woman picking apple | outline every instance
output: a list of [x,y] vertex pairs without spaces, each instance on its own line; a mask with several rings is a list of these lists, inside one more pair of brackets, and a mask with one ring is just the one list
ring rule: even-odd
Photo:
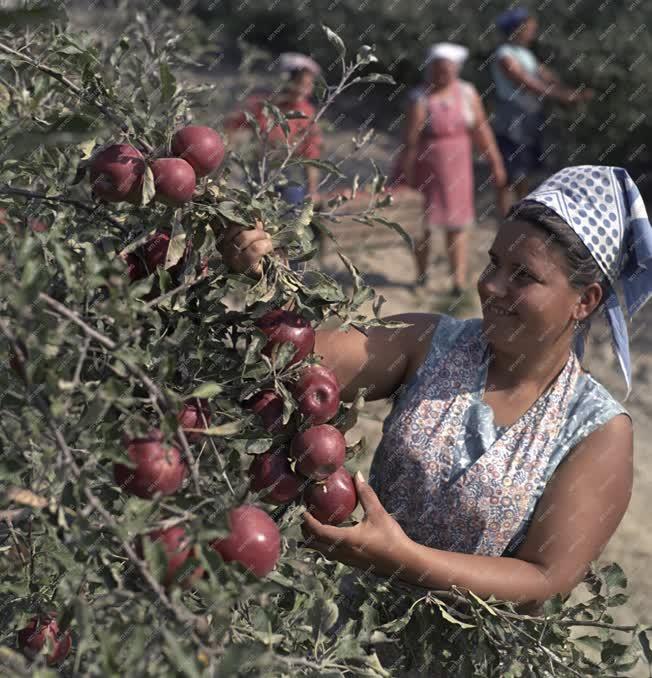
[[[444,315],[406,313],[392,318],[409,324],[407,328],[316,332],[315,351],[342,384],[342,399],[349,400],[363,387],[370,399],[397,396],[372,464],[368,485],[359,476],[355,484],[366,515],[352,528],[325,525],[306,512],[303,528],[308,546],[353,567],[429,589],[467,588],[484,598],[490,596],[534,607],[558,593],[568,593],[581,581],[591,561],[597,558],[620,522],[629,503],[632,484],[633,429],[628,412],[582,367],[583,347],[591,320],[600,310],[610,324],[615,352],[630,392],[631,372],[626,324],[614,286],[621,285],[630,318],[652,294],[652,229],[637,187],[624,169],[599,165],[563,168],[516,205],[499,228],[489,252],[489,261],[478,282],[483,318],[460,320]],[[234,270],[259,274],[263,255],[271,254],[274,247],[262,228],[247,230],[234,226],[226,232],[224,258]],[[355,615],[360,602],[357,590],[345,581],[343,593],[350,603],[340,606],[340,621]]]

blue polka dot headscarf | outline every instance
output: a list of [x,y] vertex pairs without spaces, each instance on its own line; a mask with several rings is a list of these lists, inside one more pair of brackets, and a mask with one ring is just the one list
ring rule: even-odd
[[[564,168],[545,181],[524,199],[539,202],[556,212],[575,232],[586,246],[609,281],[608,290],[604,305],[605,314],[611,327],[614,349],[627,384],[627,396],[631,389],[631,365],[627,328],[620,302],[615,290],[616,284],[621,287],[629,320],[652,295],[652,270],[649,266],[652,259],[652,228],[641,196],[635,183],[624,168],[586,165]],[[583,338],[579,337],[576,349],[579,355],[583,355]]]

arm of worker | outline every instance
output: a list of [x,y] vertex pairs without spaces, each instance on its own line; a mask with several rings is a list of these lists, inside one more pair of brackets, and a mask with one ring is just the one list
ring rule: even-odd
[[633,439],[631,421],[626,415],[619,415],[584,439],[557,470],[539,502],[526,538],[514,557],[496,557],[448,552],[418,544],[407,537],[397,522],[385,510],[372,489],[360,476],[356,476],[356,489],[365,514],[363,520],[353,527],[336,527],[323,524],[305,511],[302,529],[307,546],[317,550],[326,557],[360,569],[387,576],[394,576],[410,584],[437,590],[449,590],[453,585],[472,591],[483,599],[494,595],[497,599],[532,605],[543,602],[558,593],[568,594],[583,578],[591,562],[597,558],[621,521],[630,500],[633,476]]
[[538,74],[540,79],[549,84],[557,85],[561,85],[562,81],[558,74],[544,64],[540,64],[538,68]]
[[407,112],[407,116],[404,129],[404,136],[405,150],[403,158],[403,166],[402,171],[406,178],[406,183],[410,186],[414,186],[416,179],[416,166],[419,138],[426,120],[426,109],[424,97],[417,97],[408,107]]
[[573,103],[577,98],[572,91],[558,83],[547,82],[543,79],[527,72],[512,56],[505,55],[500,58],[498,63],[503,70],[506,76],[516,84],[524,87],[532,93],[557,100],[564,103]]
[[[335,373],[341,388],[341,399],[350,402],[361,388],[365,390],[367,401],[389,397],[411,378],[428,353],[434,331],[439,321],[440,315],[425,313],[408,313],[387,317],[386,321],[396,321],[405,326],[392,328],[382,327],[371,327],[364,333],[354,328],[345,331],[340,329],[320,330],[316,332],[315,353],[321,357],[321,362]],[[273,242],[259,220],[253,229],[245,229],[239,224],[232,225],[216,240],[226,266],[233,271],[257,277],[262,273],[262,258],[274,252]]]
[[474,116],[474,126],[471,132],[473,141],[479,151],[487,160],[491,168],[492,178],[495,186],[498,188],[504,187],[507,182],[507,176],[502,156],[498,148],[493,131],[488,121],[485,109],[481,99],[477,91],[473,87],[471,100]]

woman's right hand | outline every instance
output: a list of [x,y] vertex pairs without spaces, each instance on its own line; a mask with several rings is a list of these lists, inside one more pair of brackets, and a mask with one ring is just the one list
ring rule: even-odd
[[247,229],[238,224],[233,224],[227,228],[218,247],[225,263],[230,270],[237,273],[242,273],[254,277],[259,277],[262,273],[262,258],[272,252],[274,248],[270,234],[265,231],[261,221],[257,221],[254,229]]

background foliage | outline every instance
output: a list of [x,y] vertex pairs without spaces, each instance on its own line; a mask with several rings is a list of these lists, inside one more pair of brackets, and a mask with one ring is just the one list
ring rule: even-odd
[[[395,0],[379,3],[362,0],[285,0],[278,2],[227,0],[196,0],[191,3],[166,0],[175,7],[180,5],[197,13],[211,28],[222,27],[219,36],[239,36],[274,52],[296,50],[314,54],[323,63],[331,63],[327,43],[319,33],[320,22],[326,19],[350,46],[366,43],[375,45],[379,69],[394,76],[396,87],[382,86],[365,92],[364,101],[355,108],[347,107],[347,115],[365,117],[373,110],[377,127],[389,127],[401,110],[405,88],[420,82],[426,50],[435,41],[455,41],[469,46],[471,55],[461,74],[483,93],[488,110],[492,109],[491,55],[502,39],[494,18],[510,4],[493,0],[478,3],[461,0]],[[546,63],[573,86],[584,84],[596,89],[596,99],[584,110],[550,107],[547,122],[548,160],[551,165],[586,162],[625,165],[648,192],[652,150],[648,140],[652,133],[652,120],[648,113],[652,105],[652,93],[647,78],[652,52],[652,37],[646,28],[652,20],[652,7],[642,2],[547,0],[541,3],[525,3],[540,21],[540,38],[534,48],[540,60]]]

